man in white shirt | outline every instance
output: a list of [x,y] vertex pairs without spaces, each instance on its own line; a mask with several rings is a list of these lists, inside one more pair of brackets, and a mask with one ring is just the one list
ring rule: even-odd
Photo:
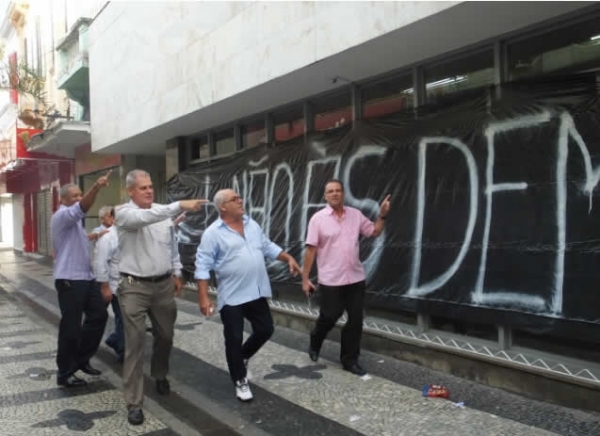
[[168,395],[171,388],[166,377],[169,369],[169,361],[177,312],[174,296],[179,294],[183,284],[178,247],[174,232],[172,218],[184,212],[196,212],[207,200],[184,200],[165,205],[155,204],[153,186],[149,174],[141,170],[133,170],[126,176],[126,188],[131,201],[117,208],[115,212],[115,224],[118,236],[118,268],[120,275],[118,295],[123,321],[126,348],[122,374],[124,393],[128,409],[128,422],[133,425],[141,425],[145,419],[142,410],[143,396],[143,361],[146,326],[146,315],[150,316],[154,339],[153,353],[151,361],[151,376],[155,379],[157,392],[161,395]]
[[102,297],[105,302],[110,303],[113,310],[115,329],[105,341],[105,344],[114,350],[120,363],[124,362],[124,337],[122,317],[117,294],[119,280],[118,259],[118,237],[116,228],[113,226],[114,218],[114,207],[108,207],[108,217],[103,220],[103,225],[106,226],[107,233],[100,237],[96,244],[94,258],[94,268],[98,283],[100,286]]

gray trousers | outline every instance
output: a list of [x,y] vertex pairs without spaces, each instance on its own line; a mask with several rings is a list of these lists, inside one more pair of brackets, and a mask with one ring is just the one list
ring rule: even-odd
[[177,310],[174,298],[175,281],[171,278],[155,283],[124,279],[120,282],[118,298],[122,314],[125,340],[125,353],[122,374],[124,394],[127,405],[141,407],[143,403],[143,391],[144,381],[143,366],[144,346],[146,334],[146,314],[149,316],[152,324],[154,340],[151,364],[151,376],[156,379],[165,379],[169,369],[169,360],[173,342],[174,326],[177,315]]

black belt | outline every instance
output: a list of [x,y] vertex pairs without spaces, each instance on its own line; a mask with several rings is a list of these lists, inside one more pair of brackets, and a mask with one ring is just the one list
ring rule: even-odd
[[120,273],[123,277],[128,278],[130,278],[137,281],[146,282],[158,282],[163,281],[171,277],[172,276],[172,272],[168,272],[164,274],[159,276],[140,277],[136,276],[126,273]]

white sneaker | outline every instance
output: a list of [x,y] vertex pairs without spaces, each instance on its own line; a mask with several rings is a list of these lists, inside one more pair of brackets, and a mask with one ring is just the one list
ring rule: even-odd
[[248,366],[249,362],[249,359],[244,359],[243,362],[246,369],[247,374],[246,377],[249,381],[250,380],[252,379],[252,375],[250,371]]
[[253,400],[253,396],[249,386],[247,377],[236,382],[236,395],[239,400],[245,402]]

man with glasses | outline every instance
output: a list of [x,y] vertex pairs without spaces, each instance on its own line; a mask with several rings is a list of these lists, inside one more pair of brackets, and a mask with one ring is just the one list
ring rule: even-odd
[[[220,218],[207,228],[203,235],[197,251],[195,276],[198,286],[200,311],[207,317],[211,314],[213,309],[208,294],[208,285],[211,270],[215,271],[218,288],[218,308],[224,328],[226,357],[231,378],[234,384],[237,398],[242,401],[250,401],[253,397],[248,383],[247,372],[248,361],[267,341],[274,332],[273,322],[267,299],[272,297],[270,284],[264,258],[275,259],[288,263],[290,273],[295,276],[300,273],[300,269],[294,258],[268,239],[258,224],[244,213],[243,199],[234,190],[226,189],[217,192],[214,198],[214,205],[219,212]],[[249,338],[243,343],[244,317],[250,321],[253,331]]]

